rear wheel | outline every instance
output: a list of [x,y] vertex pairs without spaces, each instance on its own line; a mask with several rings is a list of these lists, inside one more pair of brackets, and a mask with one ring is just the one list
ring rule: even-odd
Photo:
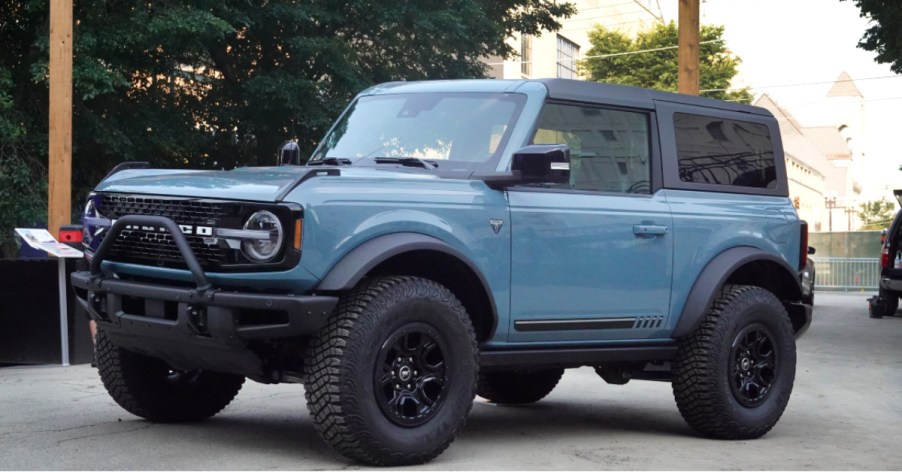
[[672,387],[679,411],[690,426],[705,436],[727,439],[750,439],[762,436],[775,425],[787,405],[794,382],[796,358],[794,336],[788,315],[781,303],[772,293],[762,288],[750,286],[729,286],[724,289],[701,325],[694,333],[680,341],[678,354],[674,362]]
[[186,422],[202,420],[215,415],[232,401],[244,383],[244,376],[199,370],[183,371],[172,369],[164,361],[125,350],[114,345],[106,336],[103,330],[98,330],[96,338],[96,354],[99,374],[106,389],[117,403],[132,414],[156,422]]
[[556,369],[487,372],[479,374],[479,381],[477,387],[477,395],[495,403],[504,404],[526,404],[539,401],[551,392],[558,383],[564,372],[564,368]]
[[873,302],[869,304],[869,316],[872,318],[881,318],[885,316],[894,316],[899,304],[899,297],[897,293],[881,289],[878,291],[878,298]]

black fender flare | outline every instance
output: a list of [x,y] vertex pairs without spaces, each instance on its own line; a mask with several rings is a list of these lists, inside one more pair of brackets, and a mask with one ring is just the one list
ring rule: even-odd
[[785,260],[754,247],[742,246],[729,249],[719,254],[707,264],[698,277],[688,295],[679,320],[671,337],[677,338],[690,334],[698,327],[710,309],[719,292],[729,278],[741,267],[747,264],[758,261],[773,263],[782,268],[795,282],[794,286],[784,287],[790,293],[787,299],[800,300],[802,292],[798,273]]
[[334,292],[348,290],[356,286],[365,275],[380,264],[395,256],[412,251],[434,251],[443,253],[456,259],[466,266],[476,277],[490,303],[493,328],[497,325],[497,309],[493,294],[487,281],[482,273],[468,257],[447,243],[437,238],[419,233],[405,233],[388,234],[376,237],[361,244],[347,254],[331,268],[314,290],[318,292]]

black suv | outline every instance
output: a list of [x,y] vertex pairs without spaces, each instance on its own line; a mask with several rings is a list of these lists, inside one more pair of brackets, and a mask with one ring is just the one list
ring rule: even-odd
[[[897,267],[897,260],[902,259],[902,220],[902,210],[900,210],[894,218],[883,244],[878,295],[869,299],[869,313],[871,318],[880,318],[884,316],[893,316],[898,308],[900,295],[902,297],[902,267]],[[894,197],[902,204],[902,190],[894,190]]]

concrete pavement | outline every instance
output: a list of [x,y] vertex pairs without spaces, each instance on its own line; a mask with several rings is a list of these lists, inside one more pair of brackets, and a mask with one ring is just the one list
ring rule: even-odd
[[[877,320],[867,318],[866,294],[817,293],[813,328],[798,342],[798,367],[794,393],[778,426],[762,439],[751,441],[719,441],[697,438],[679,416],[668,383],[634,381],[624,386],[607,385],[588,368],[569,370],[556,390],[540,403],[523,407],[499,407],[477,399],[464,432],[448,450],[432,462],[414,469],[494,470],[511,469],[902,469],[902,316]],[[183,470],[308,469],[361,469],[320,442],[307,413],[301,385],[261,385],[249,381],[230,407],[206,422],[182,425],[153,424],[133,416],[117,406],[107,394],[93,369],[87,366],[0,367],[0,469],[179,469]]]

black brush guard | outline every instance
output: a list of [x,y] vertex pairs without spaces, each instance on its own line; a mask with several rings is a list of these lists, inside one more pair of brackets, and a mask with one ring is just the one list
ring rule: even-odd
[[[218,289],[213,287],[177,224],[169,218],[159,216],[127,215],[115,222],[93,256],[89,271],[74,272],[71,277],[78,302],[114,343],[123,348],[162,359],[175,369],[183,370],[204,369],[259,377],[264,371],[259,357],[246,347],[251,340],[289,338],[314,334],[324,324],[338,301],[335,296],[265,294]],[[163,227],[170,233],[192,275],[194,287],[176,286],[120,279],[103,274],[102,265],[118,235],[129,225]]]

